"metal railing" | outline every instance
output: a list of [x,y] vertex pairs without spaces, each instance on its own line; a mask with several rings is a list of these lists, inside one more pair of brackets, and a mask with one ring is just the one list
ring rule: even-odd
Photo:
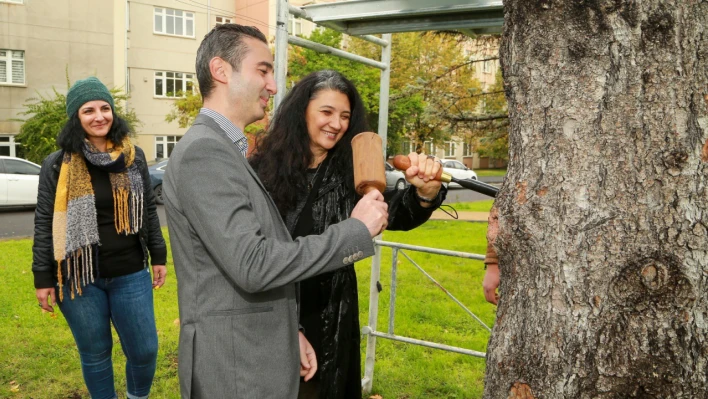
[[[484,260],[484,255],[438,249],[379,240],[375,240],[375,254],[372,261],[368,326],[362,327],[362,334],[367,335],[367,344],[364,375],[362,382],[363,391],[368,394],[372,388],[375,361],[376,341],[377,337],[437,349],[478,357],[485,358],[487,353],[396,335],[394,331],[398,257],[399,253],[407,259],[420,271],[475,320],[484,327],[487,331],[491,332],[491,328],[472,312],[402,250],[408,250],[433,254],[478,260]],[[378,305],[380,289],[381,253],[381,247],[392,247],[392,263],[390,293],[388,328],[388,333],[377,331]]]

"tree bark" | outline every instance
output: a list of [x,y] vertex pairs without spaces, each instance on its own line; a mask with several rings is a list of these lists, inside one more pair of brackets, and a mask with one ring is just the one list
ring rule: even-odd
[[484,398],[708,398],[708,1],[699,0],[505,0],[505,30],[500,51],[510,118],[510,160],[507,176],[497,201],[500,212],[500,234],[496,242],[501,270],[500,303],[488,351]]

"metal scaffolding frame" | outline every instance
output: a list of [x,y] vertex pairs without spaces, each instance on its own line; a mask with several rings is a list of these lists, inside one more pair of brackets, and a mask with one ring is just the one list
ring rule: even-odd
[[[285,0],[277,0],[275,56],[275,76],[278,91],[273,102],[276,111],[286,93],[287,59],[288,43],[358,62],[381,70],[378,132],[383,142],[383,156],[386,160],[391,50],[391,33],[436,30],[457,30],[471,36],[500,32],[503,24],[503,9],[502,0],[358,0],[308,5],[301,8],[292,6]],[[372,387],[375,358],[376,338],[385,338],[484,358],[483,352],[460,348],[394,335],[395,296],[397,255],[400,249],[405,249],[473,259],[484,259],[481,255],[410,246],[376,240],[376,253],[372,262],[369,317],[369,325],[362,328],[362,334],[367,335],[367,346],[364,375],[362,386],[365,392],[369,393]],[[382,47],[381,61],[376,61],[288,34],[287,23],[290,15],[372,42]],[[381,249],[384,245],[394,250],[392,270],[392,286],[388,334],[376,331],[378,308],[378,283],[381,261]],[[443,288],[419,266],[401,251],[415,266],[444,291],[469,314],[486,328],[490,330],[483,322]],[[376,37],[371,34],[382,34],[381,38]]]
[[[321,53],[330,54],[381,69],[378,133],[383,142],[383,157],[386,158],[391,51],[391,33],[417,31],[440,30],[457,30],[470,35],[500,32],[503,21],[503,9],[502,0],[358,0],[308,5],[301,8],[290,5],[288,0],[277,0],[276,21],[275,62],[275,76],[278,91],[274,99],[274,108],[277,109],[286,93],[287,59],[288,43],[310,49]],[[382,47],[382,61],[376,61],[288,34],[287,27],[288,19],[291,14],[296,17],[372,42]],[[382,34],[381,39],[370,34]]]

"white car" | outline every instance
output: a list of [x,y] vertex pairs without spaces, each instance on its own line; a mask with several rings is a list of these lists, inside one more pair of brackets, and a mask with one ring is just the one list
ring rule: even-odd
[[[448,174],[458,179],[478,180],[477,174],[462,163],[458,161],[454,160],[443,161],[443,171]],[[450,188],[457,188],[461,187],[459,184],[452,182],[447,186]]]
[[0,207],[31,206],[35,206],[37,199],[40,166],[36,164],[23,159],[6,156],[0,156]]
[[385,173],[387,190],[401,190],[405,189],[408,185],[408,183],[405,179],[405,175],[403,172],[396,169],[387,162],[385,162]]

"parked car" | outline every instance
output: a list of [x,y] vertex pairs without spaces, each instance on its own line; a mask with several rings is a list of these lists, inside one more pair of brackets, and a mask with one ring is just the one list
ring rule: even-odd
[[[149,167],[149,171],[156,201],[159,204],[164,204],[162,185],[162,181],[165,169],[168,163],[168,159],[157,163]],[[408,185],[403,172],[399,171],[386,162],[385,164],[386,188],[388,191],[393,189],[400,190],[405,189]]]
[[148,168],[155,197],[156,203],[159,204],[164,204],[163,192],[162,185],[163,176],[165,172],[166,167],[168,163],[168,160],[164,160],[152,165]]
[[403,172],[396,169],[391,165],[387,161],[385,164],[386,190],[390,190],[394,189],[397,190],[402,190],[406,188],[409,183],[405,179],[405,175]]
[[[476,173],[461,162],[454,160],[443,161],[443,171],[448,174],[458,179],[464,179],[477,180],[478,178]],[[448,186],[450,188],[457,188],[461,187],[459,184],[451,182]]]
[[5,207],[36,206],[38,189],[39,175],[41,167],[36,164],[26,160],[14,157],[6,156],[0,156],[0,206]]

